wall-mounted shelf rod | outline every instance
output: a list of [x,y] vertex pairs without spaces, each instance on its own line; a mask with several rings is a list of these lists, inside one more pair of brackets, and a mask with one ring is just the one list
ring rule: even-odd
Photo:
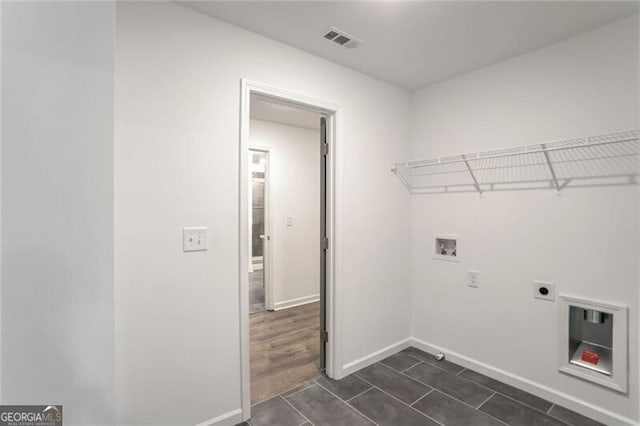
[[[552,143],[519,146],[512,148],[506,148],[512,153],[489,155],[484,155],[503,150],[489,151],[484,151],[456,156],[441,157],[428,160],[422,160],[409,162],[395,163],[394,166],[402,165],[407,168],[414,168],[428,166],[436,164],[443,164],[460,163],[466,161],[472,160],[511,157],[518,155],[525,155],[534,153],[560,151],[565,150],[570,150],[578,148],[583,148],[637,141],[638,137],[619,140],[602,142],[586,143],[578,144],[570,146],[545,148],[539,147],[542,145],[549,145]],[[463,155],[466,159],[448,159],[452,157],[462,157]],[[561,142],[567,142],[576,140],[558,141]]]
[[[638,168],[639,134],[637,130],[609,134],[519,146],[496,150],[440,157],[415,161],[394,163],[391,169],[412,194],[424,193],[463,192],[450,190],[454,188],[469,188],[480,194],[510,185],[509,189],[536,189],[553,187],[558,193],[567,187],[588,186],[633,185],[637,183]],[[594,178],[602,180],[594,184]],[[532,187],[526,183],[537,184]],[[587,181],[588,185],[580,184]]]

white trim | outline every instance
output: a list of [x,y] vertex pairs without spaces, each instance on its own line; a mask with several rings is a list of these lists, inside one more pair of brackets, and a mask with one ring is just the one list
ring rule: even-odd
[[247,192],[248,190],[247,157],[245,153],[249,146],[250,108],[251,93],[270,98],[288,102],[326,114],[328,127],[327,140],[329,147],[329,154],[327,158],[327,234],[329,238],[329,248],[327,252],[326,297],[327,329],[329,336],[327,346],[326,373],[330,378],[342,378],[342,311],[340,302],[339,286],[335,285],[339,267],[336,263],[336,235],[335,230],[336,206],[336,181],[339,177],[336,165],[336,139],[341,138],[341,111],[338,105],[267,85],[247,80],[241,79],[240,107],[239,186],[239,274],[240,322],[241,400],[243,420],[247,420],[251,415],[250,386],[249,328],[248,276],[248,226]]
[[581,400],[570,395],[533,381],[449,350],[413,337],[411,345],[433,355],[439,352],[445,353],[448,360],[502,382],[569,409],[610,426],[640,426],[639,422],[585,401]]
[[216,417],[197,424],[194,426],[232,426],[242,422],[242,410],[239,408]]
[[319,301],[319,294],[313,294],[315,295],[306,296],[298,298],[280,302],[275,302],[273,310],[277,311],[285,309],[303,305],[313,303]]
[[343,377],[353,373],[382,360],[403,350],[411,346],[412,340],[411,338],[406,338],[391,345],[348,363],[344,365],[342,369]]

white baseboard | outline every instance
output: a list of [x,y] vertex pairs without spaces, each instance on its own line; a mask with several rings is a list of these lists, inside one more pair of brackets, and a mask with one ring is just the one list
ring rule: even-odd
[[216,417],[197,424],[196,426],[233,426],[243,421],[242,416],[242,410],[239,408],[229,412]]
[[411,346],[412,338],[406,338],[366,356],[345,364],[342,368],[342,378],[370,365],[383,360],[383,359]]
[[413,338],[408,346],[413,346],[426,352],[432,354],[443,352],[449,360],[464,367],[468,368],[537,396],[610,426],[640,426],[638,422],[618,414],[533,381],[500,369],[441,347]]
[[290,308],[307,304],[317,302],[319,301],[319,294],[312,295],[280,302],[274,302],[274,311],[278,311],[284,309]]

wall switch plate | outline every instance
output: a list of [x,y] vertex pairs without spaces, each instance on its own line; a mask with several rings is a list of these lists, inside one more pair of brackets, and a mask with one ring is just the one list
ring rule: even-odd
[[292,215],[287,215],[286,220],[286,226],[288,227],[292,227],[294,224],[294,216]]
[[533,285],[533,294],[534,298],[544,300],[551,301],[555,301],[556,294],[554,282],[551,282],[534,280]]
[[183,230],[183,252],[202,251],[207,250],[207,227],[184,227]]
[[478,288],[480,283],[479,278],[479,271],[475,270],[469,270],[468,273],[468,286],[471,287]]

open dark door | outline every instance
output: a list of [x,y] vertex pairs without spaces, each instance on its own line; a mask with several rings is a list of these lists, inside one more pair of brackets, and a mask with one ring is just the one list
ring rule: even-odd
[[328,336],[326,320],[326,280],[327,258],[327,252],[329,248],[329,242],[327,234],[326,217],[327,195],[327,162],[328,152],[327,133],[326,118],[321,116],[320,123],[321,147],[321,160],[320,169],[321,173],[320,186],[320,206],[321,210],[320,215],[320,314],[320,368],[323,373],[326,368],[326,345],[328,340]]

